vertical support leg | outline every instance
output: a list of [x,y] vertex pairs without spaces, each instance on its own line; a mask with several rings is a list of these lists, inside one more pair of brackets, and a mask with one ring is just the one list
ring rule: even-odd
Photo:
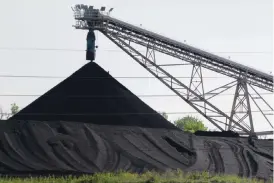
[[[190,82],[189,85],[189,89],[193,90],[195,92],[204,98],[204,86],[203,81],[202,70],[201,65],[193,65],[191,76]],[[187,99],[192,100],[197,100],[188,90],[187,93]],[[204,102],[204,111],[206,114],[206,105]]]
[[[200,65],[193,65],[191,76],[190,82],[189,85],[189,89],[190,89],[197,93],[201,96],[204,97],[204,88],[202,74],[202,70]],[[193,98],[193,97],[189,91],[188,89],[187,96],[188,99]]]
[[[203,67],[199,66],[200,78],[201,84],[201,88],[202,92],[201,93],[203,98],[205,98],[204,85],[203,81],[202,68]],[[204,112],[206,115],[206,103],[204,103]]]
[[146,52],[146,56],[149,60],[150,58],[156,65],[156,59],[154,47],[156,45],[152,42],[148,42]]
[[[235,113],[235,108],[237,99],[239,95],[238,93],[239,89],[239,83],[237,83],[235,92],[233,102],[231,111],[230,118],[231,119],[233,119],[233,117]],[[229,120],[229,123],[227,127],[226,125],[226,130],[231,130],[232,126],[232,122],[233,121]]]
[[[234,119],[236,122],[243,125],[253,133],[254,131],[253,121],[252,117],[251,108],[249,97],[248,89],[247,84],[244,79],[239,79],[236,88],[231,112],[230,119]],[[230,120],[228,126],[228,130],[232,130],[233,129],[235,125],[232,125],[232,121]],[[249,121],[249,125],[244,121],[248,116]]]
[[245,92],[244,96],[245,94],[245,96],[248,109],[248,111],[247,111],[249,116],[249,120],[251,131],[253,134],[254,132],[254,128],[252,115],[250,101],[249,97],[249,93],[247,85],[246,81],[245,83],[244,81],[243,85]]

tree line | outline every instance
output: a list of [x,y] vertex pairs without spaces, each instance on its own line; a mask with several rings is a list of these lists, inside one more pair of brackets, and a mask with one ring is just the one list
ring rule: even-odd
[[0,120],[7,119],[14,115],[19,111],[19,107],[16,103],[12,103],[10,109],[11,110],[7,113],[6,114],[0,106]]

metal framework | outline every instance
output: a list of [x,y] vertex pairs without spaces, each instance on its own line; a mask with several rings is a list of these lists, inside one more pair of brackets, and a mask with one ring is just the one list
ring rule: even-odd
[[[267,116],[256,102],[259,99],[266,103],[273,113],[273,108],[261,97],[254,87],[258,87],[268,91],[273,92],[273,76],[254,69],[206,52],[198,49],[154,33],[111,17],[100,11],[84,5],[76,5],[73,9],[75,14],[76,24],[74,27],[77,29],[91,29],[100,31],[102,33],[131,57],[180,97],[202,115],[220,130],[225,130],[229,129],[237,131],[244,134],[254,134],[255,131],[253,125],[250,101],[249,96],[262,113],[273,129],[272,124]],[[193,65],[191,79],[188,84],[182,82],[164,69],[163,66],[177,65],[175,64],[157,64],[155,53],[157,51],[184,61],[180,66],[187,63]],[[229,83],[207,92],[205,92],[204,87],[202,69],[207,69],[228,76],[237,80]],[[228,115],[210,102],[210,99],[233,87],[236,86],[235,95],[231,115]],[[143,54],[136,50],[131,42],[145,47],[147,51]],[[248,85],[259,95],[253,98],[248,91]],[[243,112],[238,110],[244,108],[244,115],[240,118],[238,113]],[[249,116],[249,125],[243,121]]]
[[[239,79],[237,83],[236,89],[233,102],[230,118],[238,122],[236,123],[242,124],[248,129],[252,132],[254,133],[254,128],[251,110],[251,107],[249,99],[248,90],[247,84],[244,79]],[[231,120],[229,121],[228,130],[232,130],[234,127],[234,125],[232,125],[232,121]],[[244,121],[248,116],[250,125],[246,124]]]

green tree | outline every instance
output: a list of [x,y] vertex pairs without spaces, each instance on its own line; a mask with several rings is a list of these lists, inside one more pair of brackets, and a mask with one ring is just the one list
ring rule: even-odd
[[11,112],[11,115],[15,115],[19,110],[19,106],[17,104],[13,103],[12,105],[11,103],[11,110],[10,108]]
[[184,131],[187,131],[193,133],[200,130],[201,131],[207,131],[207,127],[205,127],[202,121],[195,117],[189,116],[185,116],[187,117],[180,118],[174,121],[174,123],[176,126]]
[[4,113],[1,106],[0,107],[0,120],[4,119]]
[[10,112],[6,112],[6,114],[0,106],[0,120],[3,119],[1,120],[7,119],[12,116],[16,114],[19,110],[19,106],[16,106],[18,105],[14,103],[12,104],[11,105]]
[[161,115],[167,120],[168,120],[168,116],[166,112],[160,112]]

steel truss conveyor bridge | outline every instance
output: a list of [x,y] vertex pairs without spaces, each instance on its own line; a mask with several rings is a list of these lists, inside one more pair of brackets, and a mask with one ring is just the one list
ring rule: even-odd
[[[105,8],[95,9],[91,6],[81,5],[76,5],[73,9],[76,22],[74,26],[77,29],[98,30],[136,61],[182,99],[213,124],[220,130],[232,130],[244,135],[262,135],[273,134],[273,123],[270,115],[273,115],[273,107],[262,97],[257,89],[259,88],[273,93],[273,76],[246,66],[201,50],[141,28],[122,21],[109,16],[109,13],[105,13]],[[190,83],[184,83],[165,70],[165,66],[169,66],[169,64],[161,65],[156,63],[155,52],[157,51],[181,60],[182,64],[177,65],[191,64],[193,68],[191,76]],[[221,86],[211,91],[204,91],[202,68],[217,72],[234,79],[234,81]],[[210,99],[233,87],[236,86],[236,89],[232,106],[231,114],[228,115],[211,102]],[[254,129],[251,107],[251,100],[255,103],[265,120],[268,122],[270,131],[258,132]],[[146,54],[140,53],[131,42],[146,48]],[[261,109],[259,102],[265,103],[271,113],[267,113]],[[250,95],[249,87],[256,95]],[[249,122],[244,122],[245,118]],[[197,78],[194,82],[194,78]]]

